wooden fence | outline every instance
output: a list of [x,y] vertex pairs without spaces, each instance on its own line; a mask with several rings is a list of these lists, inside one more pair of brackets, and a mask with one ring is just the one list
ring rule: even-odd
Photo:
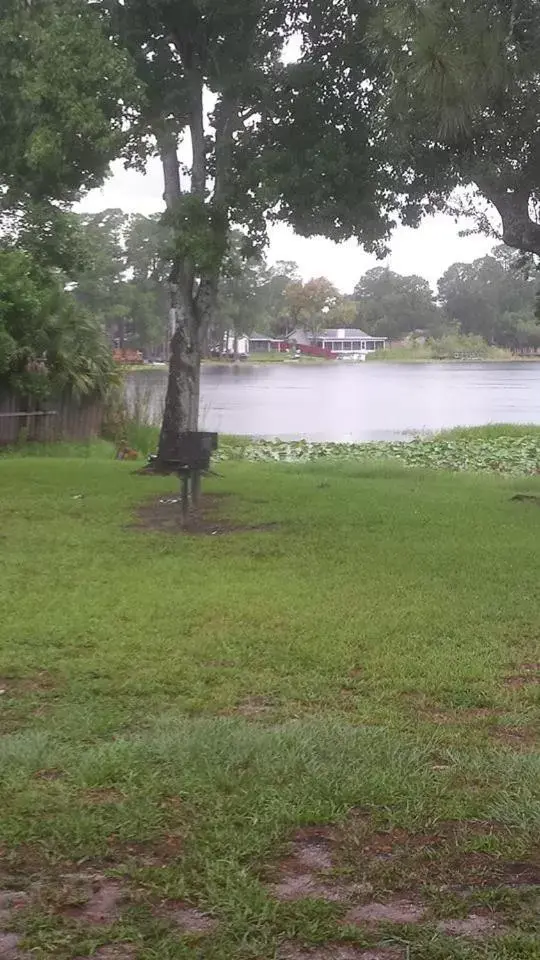
[[13,394],[0,394],[0,446],[13,445],[24,440],[35,442],[53,442],[62,440],[71,442],[86,441],[98,436],[101,430],[103,415],[103,409],[101,403],[95,400],[77,401],[71,398],[52,399],[40,404]]

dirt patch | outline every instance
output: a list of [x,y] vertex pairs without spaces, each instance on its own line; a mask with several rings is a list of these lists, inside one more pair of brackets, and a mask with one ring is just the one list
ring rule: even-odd
[[236,714],[247,717],[255,717],[266,713],[273,709],[276,705],[270,700],[262,696],[251,696],[242,701],[230,711],[226,711],[227,715]]
[[510,499],[514,502],[519,502],[531,504],[535,505],[540,506],[540,497],[535,495],[517,494]]
[[[65,907],[60,910],[63,916],[94,926],[109,926],[119,918],[119,905],[125,897],[125,890],[120,884],[102,877],[96,877],[86,881],[86,895],[84,903]],[[81,878],[73,877],[74,887],[70,892],[69,878],[64,878],[67,889],[70,893],[72,899],[82,899],[80,886]]]
[[448,936],[462,937],[470,939],[485,939],[503,934],[506,930],[493,914],[487,915],[471,914],[467,918],[461,919],[448,919],[437,923],[437,929],[441,932]]
[[360,894],[366,890],[358,885],[347,885],[334,880],[326,882],[309,873],[304,874],[293,874],[283,877],[279,882],[269,885],[269,890],[274,898],[282,902],[293,902],[305,899],[319,899],[328,902],[346,902],[356,893]]
[[537,847],[532,853],[532,857],[531,861],[511,863],[503,864],[501,879],[504,885],[513,887],[526,886],[540,886],[540,849]]
[[0,890],[0,923],[10,921],[15,913],[25,908],[29,902],[29,896],[26,892],[7,890]]
[[290,845],[290,854],[279,863],[278,875],[275,881],[268,886],[274,898],[284,902],[292,902],[308,898],[325,900],[329,902],[347,901],[354,895],[370,892],[365,885],[344,883],[341,878],[329,874],[333,867],[332,844],[336,842],[333,828],[320,828],[312,827],[298,830]]
[[77,960],[136,960],[137,954],[137,950],[133,945],[125,943],[107,944],[100,948],[91,956],[75,958]]
[[0,677],[0,696],[5,696],[8,700],[31,695],[47,695],[56,690],[58,686],[58,682],[52,676],[48,671],[42,671],[30,677],[21,678],[19,677]]
[[540,684],[540,663],[529,663],[521,664],[516,675],[506,677],[504,681],[504,686],[508,689],[520,689],[529,685],[533,685]]
[[[433,832],[415,833],[399,828],[383,831],[374,829],[372,818],[361,812],[353,812],[343,826],[314,828],[297,832],[290,843],[288,856],[276,865],[266,882],[272,896],[281,901],[295,901],[308,898],[324,899],[330,902],[358,903],[358,919],[367,922],[371,910],[375,921],[377,910],[412,903],[416,911],[421,907],[416,898],[424,886],[434,886],[461,894],[470,890],[503,887],[536,886],[540,881],[540,853],[537,847],[531,848],[524,862],[511,863],[504,860],[497,848],[504,844],[509,831],[502,825],[488,821],[444,822],[435,825]],[[380,904],[372,904],[374,890],[387,891]],[[387,903],[387,896],[395,898]]]
[[501,709],[484,707],[480,708],[467,708],[448,710],[442,710],[435,707],[431,709],[426,707],[420,710],[420,714],[423,719],[435,724],[444,725],[452,725],[467,724],[480,721],[495,721],[507,711]]
[[338,942],[312,948],[308,948],[292,943],[285,943],[278,954],[279,960],[401,960],[405,954],[398,948],[391,948],[385,947],[365,949],[351,944],[342,944]]
[[190,905],[180,901],[165,901],[156,912],[157,915],[170,921],[183,932],[187,934],[208,934],[216,930],[218,926],[218,921],[196,908]]
[[508,727],[501,725],[490,729],[489,736],[499,743],[507,747],[516,751],[533,751],[538,750],[540,742],[540,731],[536,728],[532,726]]
[[374,888],[390,890],[403,899],[409,899],[409,890],[419,891],[425,885],[436,885],[440,888],[460,893],[476,888],[535,886],[540,885],[540,848],[534,844],[528,851],[527,859],[519,862],[507,862],[497,850],[475,849],[484,845],[483,840],[499,839],[503,848],[509,832],[506,826],[489,821],[453,821],[437,823],[433,833],[413,833],[400,829],[383,832],[373,832],[368,816],[352,816],[341,833],[338,850],[341,862],[349,865],[361,881],[371,883]]
[[[184,841],[183,836],[176,834],[171,834],[152,841],[138,843],[122,844],[111,842],[110,851],[106,862],[114,868],[125,864],[138,867],[160,867],[168,866],[183,854]],[[164,802],[169,803],[170,799]]]
[[331,846],[333,838],[331,829],[305,828],[296,832],[291,848],[291,859],[300,866],[319,871],[332,869],[333,863]]
[[280,526],[276,523],[256,524],[239,523],[222,515],[222,498],[208,494],[203,495],[198,507],[191,510],[189,515],[184,522],[179,495],[173,494],[169,496],[153,498],[151,502],[141,505],[137,512],[137,521],[132,527],[138,530],[159,532],[180,535],[195,535],[218,536],[235,533],[256,532],[264,532],[274,530]]
[[16,934],[10,933],[5,933],[0,931],[0,960],[24,960],[29,955],[19,952],[18,945],[22,938]]
[[124,798],[123,794],[116,790],[111,788],[92,788],[84,791],[82,795],[83,802],[93,805],[117,805],[123,802]]
[[43,781],[55,781],[63,778],[65,774],[62,770],[56,769],[45,769],[37,771],[33,775],[35,779]]
[[385,923],[405,925],[410,924],[419,924],[424,918],[427,910],[421,904],[403,900],[394,900],[386,903],[374,902],[355,907],[349,911],[343,919],[343,923],[347,925],[366,926],[370,927]]

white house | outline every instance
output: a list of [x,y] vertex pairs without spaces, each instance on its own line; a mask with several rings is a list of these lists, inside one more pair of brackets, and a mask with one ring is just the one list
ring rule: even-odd
[[248,357],[250,350],[250,345],[249,338],[245,335],[239,335],[236,337],[233,335],[224,335],[224,352],[231,355],[235,352],[235,345],[236,347],[236,354],[240,357]]
[[323,330],[312,338],[312,343],[317,346],[330,351],[335,354],[342,356],[350,355],[355,353],[360,354],[386,349],[387,343],[387,338],[381,337],[374,337],[358,329],[351,329],[341,328]]

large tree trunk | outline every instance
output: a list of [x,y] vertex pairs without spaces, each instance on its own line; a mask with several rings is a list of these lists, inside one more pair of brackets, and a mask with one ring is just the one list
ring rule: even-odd
[[[200,350],[196,312],[193,296],[193,279],[189,266],[177,260],[172,266],[169,282],[169,329],[170,343],[168,383],[157,457],[161,461],[175,459],[175,451],[179,435],[184,432],[198,429],[198,401]],[[168,212],[175,212],[182,199],[176,136],[163,136],[160,148],[164,179],[164,197]]]
[[169,372],[165,406],[159,442],[158,456],[159,460],[174,460],[177,443],[180,433],[198,430],[198,405],[200,352],[194,324],[183,321],[177,323],[170,345]]
[[[213,268],[197,277],[191,257],[186,257],[173,263],[170,279],[171,346],[168,385],[158,453],[158,460],[174,459],[174,452],[179,434],[188,431],[197,431],[199,424],[200,369],[204,344],[215,313],[221,263],[217,258]],[[203,101],[203,76],[193,51],[187,51],[187,75],[189,95],[189,123],[191,134],[193,161],[191,173],[191,195],[202,204],[206,204],[207,164]],[[216,165],[213,203],[216,209],[226,211],[225,194],[229,169],[234,127],[233,106],[223,100],[216,129]],[[159,141],[165,187],[164,196],[168,211],[174,213],[181,208],[182,194],[178,158],[178,144],[176,135],[166,134]],[[227,231],[227,216],[215,219],[215,230]],[[182,38],[177,38],[177,46],[182,49]]]
[[531,187],[526,185],[519,189],[510,189],[492,180],[478,178],[477,183],[480,189],[496,208],[502,220],[503,230],[502,238],[505,244],[524,253],[530,253],[540,256],[540,225],[531,218],[529,206],[531,193]]
[[159,461],[175,459],[174,451],[180,434],[190,431],[197,431],[199,427],[200,387],[200,375],[203,345],[213,314],[217,289],[217,278],[201,278],[197,295],[193,297],[190,290],[171,282],[171,310],[177,318],[175,331],[171,341],[168,384],[158,452]]

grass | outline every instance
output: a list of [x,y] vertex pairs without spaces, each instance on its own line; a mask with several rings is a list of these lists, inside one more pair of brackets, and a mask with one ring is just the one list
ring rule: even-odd
[[383,351],[379,350],[367,353],[367,361],[372,362],[419,363],[433,362],[440,363],[498,362],[538,360],[538,357],[516,355],[507,349],[488,345],[481,342],[472,348],[458,341],[454,343],[450,340],[442,349],[435,344],[426,343],[402,347],[392,346]]
[[[417,843],[379,861],[357,853],[377,831],[437,834],[440,822],[464,821],[453,878],[475,858],[490,865],[532,860],[538,852],[540,825],[540,760],[530,748],[538,718],[538,687],[531,672],[538,657],[538,544],[540,512],[534,504],[513,502],[515,493],[540,494],[540,479],[410,470],[389,462],[222,463],[205,489],[224,495],[218,511],[242,524],[280,524],[275,529],[220,537],[175,537],[132,530],[132,517],[141,500],[174,490],[175,480],[132,476],[133,465],[114,462],[104,446],[89,456],[7,456],[0,461],[1,714],[0,763],[4,886],[25,890],[39,879],[39,897],[7,922],[37,959],[87,957],[112,940],[132,944],[140,960],[274,958],[287,940],[312,946],[344,939],[367,948],[383,939],[414,960],[538,960],[534,888],[476,884],[465,895],[431,879],[446,867],[431,839],[424,863]],[[367,930],[339,925],[347,907],[319,899],[280,903],[266,886],[296,829],[309,825],[336,825],[336,875],[373,884],[373,900],[422,894],[433,919],[419,926]],[[60,908],[74,898],[73,875],[87,871],[116,877],[131,897],[125,910],[110,927],[84,925]],[[443,936],[433,926],[437,917],[494,909],[511,931],[489,944]],[[155,910],[168,899],[191,903],[220,922],[211,936],[183,935]],[[491,824],[487,835],[477,833],[474,823]]]
[[509,437],[513,439],[532,438],[540,439],[540,424],[524,424],[490,423],[482,426],[466,427],[458,427],[443,431],[437,434],[437,439],[452,440],[482,440],[497,441],[501,438]]
[[537,475],[540,469],[540,429],[536,427],[511,428],[502,430],[488,428],[465,429],[429,437],[418,437],[409,442],[341,443],[317,443],[309,441],[253,440],[249,442],[235,438],[224,438],[221,443],[219,456],[222,461],[232,460],[293,462],[304,463],[321,461],[332,462],[381,462],[393,460],[414,468],[423,467],[456,471],[499,473],[519,476]]
[[[435,435],[419,437],[410,442],[343,443],[254,439],[244,436],[220,435],[218,459],[222,462],[230,461],[303,463],[320,461],[333,462],[382,462],[393,460],[415,468],[422,468],[499,473],[518,476],[537,475],[540,469],[540,426],[534,425],[491,424],[483,427],[458,428]],[[56,457],[112,458],[115,450],[114,444],[99,440],[83,444],[25,444],[13,451],[23,457]],[[144,458],[158,449],[159,429],[135,417],[123,427],[121,433],[121,441]]]

